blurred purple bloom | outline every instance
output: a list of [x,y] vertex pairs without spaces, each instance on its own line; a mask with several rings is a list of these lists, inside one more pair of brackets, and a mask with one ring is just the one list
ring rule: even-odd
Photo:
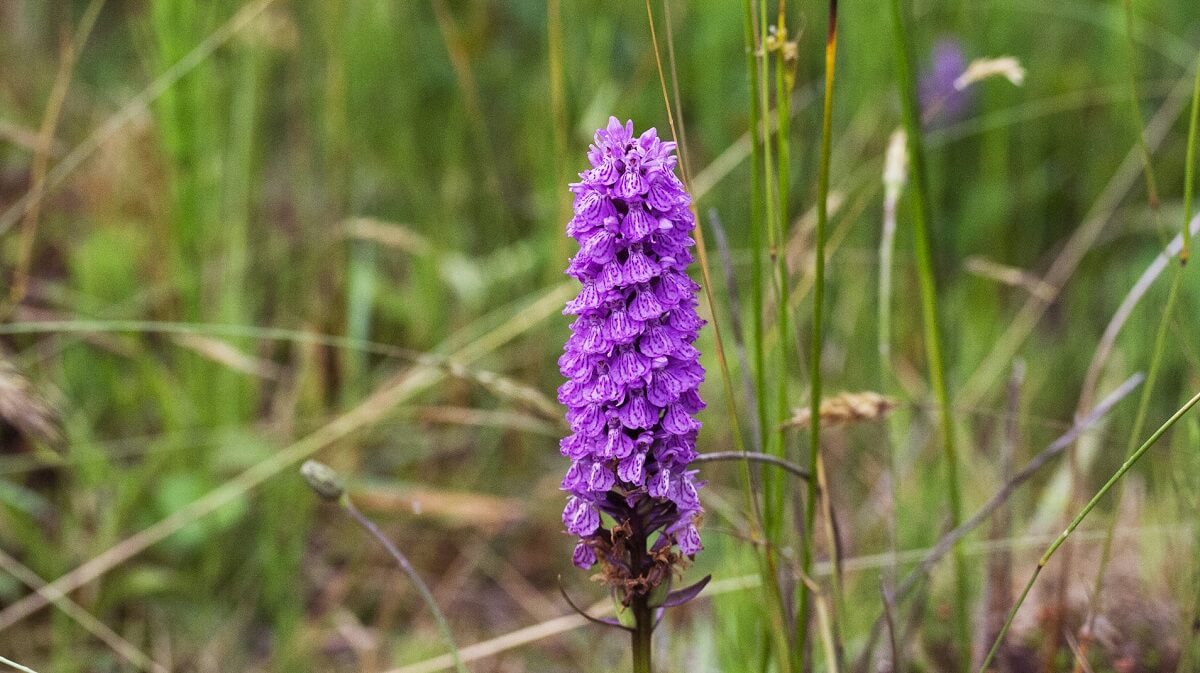
[[[570,189],[575,195],[574,215],[566,230],[581,246],[566,270],[583,288],[563,312],[576,317],[558,365],[566,381],[558,390],[572,433],[561,441],[561,453],[572,460],[561,487],[570,494],[562,518],[567,531],[582,538],[573,555],[574,564],[586,569],[599,561],[614,584],[623,581],[643,593],[666,577],[663,570],[679,559],[672,549],[690,557],[702,548],[696,525],[702,513],[697,491],[703,485],[687,467],[694,457],[699,422],[693,416],[705,406],[697,391],[705,376],[694,341],[704,322],[696,313],[698,285],[687,276],[695,224],[687,192],[675,173],[675,143],[661,141],[653,127],[635,138],[631,121],[623,125],[614,117],[598,132],[588,154],[591,166]],[[615,520],[612,530],[602,528],[601,511]],[[663,531],[651,550],[645,550],[646,541],[658,530]],[[631,549],[624,541],[640,541],[641,551]]]
[[953,39],[944,39],[937,42],[933,50],[930,62],[919,78],[918,88],[923,121],[926,125],[935,127],[942,126],[961,120],[967,115],[972,102],[972,96],[968,90],[958,90],[953,82],[967,69],[968,60],[960,42]]

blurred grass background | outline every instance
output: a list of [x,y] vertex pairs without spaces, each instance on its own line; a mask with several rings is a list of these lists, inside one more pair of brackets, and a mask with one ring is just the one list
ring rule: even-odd
[[[611,114],[666,131],[666,119],[642,4],[469,0],[7,1],[0,5],[0,270],[6,286],[0,353],[18,411],[0,421],[0,551],[49,582],[211,492],[417,370],[438,374],[399,403],[320,449],[320,457],[351,477],[356,499],[416,561],[464,645],[563,615],[556,574],[580,596],[600,596],[569,563],[570,540],[560,534],[558,423],[551,406],[566,323],[553,302],[570,249],[563,234],[572,182],[593,130]],[[954,40],[968,57],[1015,55],[1029,72],[1023,87],[992,79],[973,88],[966,115],[932,124],[927,137],[936,216],[933,233],[952,392],[974,385],[971,403],[957,409],[968,513],[1001,485],[999,450],[1007,368],[981,383],[972,378],[1031,293],[974,271],[982,259],[1043,276],[1087,219],[1100,218],[1100,232],[1018,352],[1027,363],[1017,465],[1070,424],[1097,340],[1119,302],[1181,222],[1187,100],[1200,44],[1200,6],[1180,0],[1136,2],[1136,71],[1151,142],[1162,207],[1156,221],[1141,178],[1113,180],[1124,160],[1139,165],[1120,2],[1005,0],[993,3],[913,2],[911,30],[923,68],[938,41]],[[72,593],[73,599],[147,657],[174,670],[383,671],[442,653],[431,618],[384,555],[313,498],[291,465]],[[825,390],[870,390],[881,381],[874,337],[883,150],[900,120],[888,22],[873,3],[843,2],[834,136]],[[748,87],[739,3],[705,0],[671,5],[688,154],[706,233],[714,210],[730,238],[737,277],[749,272]],[[1119,540],[1122,612],[1155,632],[1186,634],[1197,598],[1193,523],[1200,493],[1200,426],[1190,419],[1139,468],[1119,515],[1136,533]],[[901,549],[933,545],[946,521],[931,394],[927,390],[909,228],[900,218],[892,355],[901,394],[897,524]],[[668,671],[761,671],[762,602],[753,589],[727,592],[672,616],[659,639]],[[888,549],[890,446],[879,427],[830,432],[826,457],[847,559]],[[824,6],[790,6],[799,51],[791,149],[791,272],[799,289],[810,271],[822,71]],[[51,606],[0,630],[0,654],[47,672],[137,670],[62,610]],[[621,665],[623,639],[590,629],[546,638],[472,664],[475,671],[613,670]],[[710,463],[704,569],[725,580],[754,573],[734,467]],[[1200,385],[1195,328],[1200,295],[1192,272],[1184,283],[1149,416],[1154,426]],[[1136,310],[1101,381],[1103,391],[1147,366],[1167,284],[1160,281]],[[1056,533],[1065,509],[1065,464],[1054,466],[1014,499],[1012,535]],[[1127,401],[1080,447],[1087,494],[1120,464],[1135,405]],[[951,584],[941,568],[923,597],[913,667],[938,671]],[[879,608],[879,567],[848,573],[847,648],[856,653]],[[700,342],[710,374],[702,451],[732,448],[709,329]],[[443,355],[477,352],[467,376],[413,362],[413,353]],[[9,567],[0,575],[0,606],[11,606],[31,591]],[[25,195],[37,192],[39,153],[50,168],[38,215],[27,217]],[[42,436],[26,427],[42,400],[58,429]],[[803,368],[784,374],[799,403],[808,385]],[[1022,579],[1034,559],[1014,542],[1013,572]],[[92,146],[75,169],[55,175],[78,147]],[[714,269],[719,311],[729,311],[722,273]],[[137,96],[154,81],[170,83],[143,106]],[[983,561],[971,553],[974,589],[984,583]],[[60,320],[89,322],[70,331],[36,325]],[[1034,616],[1019,637],[1040,642]],[[796,333],[808,344],[807,314],[801,310]]]

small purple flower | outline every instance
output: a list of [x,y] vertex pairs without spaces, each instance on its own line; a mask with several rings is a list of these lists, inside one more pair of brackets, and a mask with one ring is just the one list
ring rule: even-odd
[[[691,199],[675,172],[675,143],[661,141],[653,127],[635,138],[632,121],[623,124],[611,117],[607,126],[597,131],[588,155],[591,166],[570,189],[575,195],[574,214],[566,230],[581,245],[566,271],[583,285],[577,297],[566,304],[565,314],[576,316],[558,366],[566,380],[557,392],[572,433],[560,442],[561,453],[573,461],[561,485],[570,495],[562,517],[566,531],[581,538],[572,558],[583,569],[600,562],[610,582],[643,594],[668,577],[671,564],[681,561],[679,554],[692,556],[702,549],[697,527],[702,511],[697,491],[703,484],[687,466],[696,455],[697,413],[705,406],[697,391],[705,376],[694,341],[704,322],[696,313],[698,285],[686,275],[692,257],[694,217],[689,207]],[[607,529],[600,518],[601,511],[614,522]],[[645,543],[661,530],[651,550]]]
[[969,90],[959,90],[955,85],[955,81],[967,68],[968,64],[966,55],[960,43],[953,39],[942,39],[935,44],[928,67],[921,73],[918,85],[919,98],[923,121],[926,125],[937,127],[956,122],[966,117],[973,100]]

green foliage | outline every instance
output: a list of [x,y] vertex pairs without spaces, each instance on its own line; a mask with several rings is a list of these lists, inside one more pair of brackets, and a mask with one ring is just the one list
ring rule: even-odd
[[[278,0],[255,15],[103,143],[44,200],[29,299],[19,308],[0,302],[0,352],[57,405],[60,444],[28,442],[0,426],[0,549],[51,581],[211,492],[391,384],[412,359],[353,344],[378,343],[442,355],[492,335],[560,279],[566,256],[561,209],[592,132],[610,113],[669,132],[642,4],[561,2],[561,50],[549,54],[545,3],[480,0]],[[889,550],[933,546],[951,521],[941,435],[954,433],[964,517],[998,489],[1003,380],[988,381],[967,407],[957,397],[1031,298],[1030,290],[974,271],[980,258],[1043,277],[1109,189],[1101,231],[1017,351],[1028,362],[1018,466],[1074,419],[1085,371],[1112,312],[1183,220],[1189,108],[1200,26],[1195,2],[1134,2],[1131,33],[1120,2],[902,3],[916,71],[925,69],[935,40],[957,38],[969,58],[1013,54],[1029,72],[1021,88],[995,78],[975,85],[968,117],[925,127],[923,193],[928,213],[928,265],[914,265],[915,219],[905,207],[898,216],[887,371],[876,356],[882,155],[902,120],[890,15],[876,3],[842,2],[827,184],[836,204],[821,221],[828,254],[820,341],[812,335],[814,216],[820,178],[825,5],[786,3],[787,26],[797,49],[791,125],[748,148],[740,139],[777,108],[776,54],[746,54],[746,30],[776,23],[777,4],[671,0],[671,15],[687,155],[693,181],[710,185],[697,212],[707,237],[714,208],[729,236],[750,371],[745,373],[731,336],[725,342],[743,437],[734,437],[711,328],[699,338],[709,376],[701,449],[760,448],[807,463],[808,432],[775,431],[795,406],[807,406],[814,371],[825,392],[886,388],[901,401],[888,426],[822,428],[819,437],[846,559],[840,629],[852,665],[880,608],[879,575],[891,582]],[[322,514],[298,477],[281,475],[72,592],[72,598],[140,650],[183,668],[216,659],[225,671],[383,670],[443,653],[412,589],[353,531]],[[569,543],[559,534],[557,419],[495,380],[450,376],[383,421],[331,443],[324,453],[429,581],[462,646],[563,614],[553,583],[559,573],[574,595],[602,598],[569,564]],[[668,615],[658,642],[669,671],[780,672],[804,662],[787,619],[807,549],[825,601],[831,587],[823,519],[803,532],[805,486],[768,471],[761,522],[748,510],[740,468],[708,463],[706,550],[688,575],[755,581]],[[1073,506],[1067,462],[1053,463],[1010,501],[1015,536],[1055,533],[1120,465],[1132,428],[1166,418],[1200,386],[1194,330],[1200,307],[1193,264],[1165,273],[1138,306],[1117,341],[1099,389],[1161,361],[1141,409],[1125,402],[1080,445]],[[256,1],[108,1],[74,71],[50,163],[53,168],[133,97]],[[1156,539],[1153,526],[1193,521],[1200,502],[1199,426],[1191,416],[1124,477],[1139,486],[1121,509],[1101,500],[1079,531],[1082,557],[1099,546],[1087,529],[1142,527],[1144,602],[1174,609],[1185,662],[1200,662],[1200,644],[1183,623],[1200,608],[1197,531]],[[0,218],[27,189],[33,150],[12,130],[37,132],[56,75],[61,43],[89,3],[0,2],[0,93]],[[985,567],[981,532],[962,541],[967,576],[958,585],[947,561],[898,610],[918,617],[905,643],[911,671],[944,668],[955,608],[979,615]],[[71,618],[50,608],[0,632],[13,657],[41,671],[131,670],[125,661]],[[552,400],[566,319],[555,315],[474,365]],[[594,631],[545,639],[503,658],[518,671],[610,670],[625,665],[623,639]],[[145,331],[9,333],[35,320],[166,321],[268,328],[349,338],[344,344]],[[720,258],[708,236],[717,316],[725,335],[734,313]],[[1136,134],[1144,116],[1162,221],[1151,213]],[[561,62],[566,145],[556,142],[549,64]],[[19,249],[17,230],[0,231],[0,277],[9,282]],[[813,670],[829,670],[814,615],[806,632]],[[1011,641],[1035,652],[1047,642],[1035,616]],[[0,606],[14,605],[29,589],[0,571]],[[940,325],[923,326],[921,286],[935,306]],[[1018,580],[1036,559],[1012,549]],[[661,40],[668,29],[661,0],[652,2]],[[938,428],[939,405],[949,398],[953,424]],[[1103,652],[1092,652],[1095,671],[1114,668]],[[924,350],[932,333],[945,338],[941,353]],[[946,394],[925,373],[942,365]],[[1112,565],[1130,564],[1120,537]],[[1109,186],[1127,160],[1134,177]],[[767,541],[746,542],[756,523]],[[1148,647],[1146,663],[1170,654]]]

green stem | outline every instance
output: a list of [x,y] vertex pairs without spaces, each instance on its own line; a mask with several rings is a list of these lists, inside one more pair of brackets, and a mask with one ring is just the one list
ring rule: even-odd
[[[766,1],[759,2],[758,36],[753,52],[762,61],[754,67],[757,120],[761,125],[762,150],[759,154],[762,164],[761,196],[766,235],[765,247],[774,263],[774,270],[771,276],[778,314],[775,327],[780,338],[777,364],[773,369],[778,377],[776,423],[768,423],[766,369],[759,368],[760,429],[763,439],[765,453],[786,457],[785,434],[782,430],[773,431],[787,416],[787,393],[788,343],[791,337],[788,325],[787,281],[784,225],[786,192],[776,160],[787,156],[787,150],[778,149],[786,142],[787,123],[775,129],[774,146],[778,157],[773,157],[769,96],[770,50],[765,43],[769,28]],[[782,590],[774,550],[780,542],[785,518],[785,498],[789,491],[781,475],[769,472],[762,475],[764,506],[764,526],[767,548],[768,571],[773,575],[772,585],[779,588],[779,616],[772,615],[776,654],[783,670],[802,671],[804,664],[806,648],[802,640],[793,648],[788,640]],[[806,630],[808,613],[804,599],[806,595],[801,587],[801,609],[797,611],[796,619]],[[760,342],[767,340],[763,329],[757,332]],[[790,121],[786,103],[776,100],[776,107],[783,105]],[[807,535],[801,539],[802,548],[809,543]],[[753,40],[753,17],[751,11],[750,28]],[[761,233],[757,242],[762,246],[763,240]],[[776,53],[783,53],[776,43]],[[760,255],[761,248],[756,248],[755,255]],[[755,347],[764,348],[763,342]]]
[[[634,619],[634,626],[631,632],[631,646],[633,665],[633,673],[653,673],[652,654],[653,611],[649,604],[649,596],[645,593],[633,593],[630,604]],[[629,540],[630,558],[630,570],[633,578],[644,578],[648,572],[647,555],[647,537],[639,519],[633,516],[630,522],[632,527]]]
[[[917,260],[925,341],[930,379],[938,404],[943,441],[948,500],[952,527],[957,527],[961,522],[961,491],[958,473],[956,442],[949,393],[944,374],[937,303],[937,291],[928,233],[931,207],[923,150],[923,141],[912,54],[900,0],[891,0],[890,5],[894,35],[895,56],[899,73],[903,120],[906,131],[913,184],[912,212],[914,223],[914,243]],[[971,636],[969,622],[967,577],[964,556],[960,545],[956,544],[953,550],[955,582],[955,627],[962,670],[969,668]]]
[[653,613],[648,604],[648,597],[642,594],[633,600],[632,607],[635,623],[631,636],[633,659],[633,673],[653,673],[651,644],[652,640]]
[[1002,628],[979,669],[979,673],[986,673],[1011,625],[1017,613],[1027,597],[1038,576],[1056,552],[1077,528],[1098,503],[1161,437],[1193,407],[1200,401],[1199,391],[1168,419],[1130,456],[1089,501],[1051,544],[1038,561],[1036,568],[1018,600],[1010,611]]
[[[791,370],[793,334],[790,327],[791,313],[789,295],[790,283],[787,260],[790,174],[790,94],[786,43],[788,35],[786,20],[786,0],[779,1],[776,29],[777,40],[775,73],[776,87],[776,188],[777,206],[775,223],[777,244],[775,250],[776,271],[779,285],[777,329],[781,367],[778,381],[776,414],[780,420],[787,418],[790,411],[789,394],[789,377],[784,374]],[[787,429],[780,423],[777,438],[780,457],[787,454]]]
[[1191,238],[1189,224],[1191,219],[1193,195],[1195,183],[1196,153],[1197,141],[1200,130],[1200,61],[1195,66],[1196,71],[1193,92],[1186,153],[1184,196],[1184,215],[1182,227],[1182,248],[1180,254],[1180,264],[1186,264],[1190,256],[1190,242]]
[[765,357],[762,318],[764,310],[763,273],[762,255],[763,245],[762,225],[764,208],[762,200],[762,137],[766,130],[760,123],[758,58],[756,52],[760,48],[755,37],[753,8],[750,0],[743,0],[744,25],[750,98],[751,172],[751,224],[749,234],[751,250],[751,324],[752,351],[755,379],[755,393],[759,422],[758,451],[765,451],[768,428],[765,383]]
[[[1131,455],[1137,447],[1137,440],[1142,435],[1147,417],[1153,391],[1161,367],[1167,334],[1183,278],[1183,266],[1178,266],[1175,270],[1165,306],[1158,327],[1151,359],[1144,385],[1141,392],[1132,430],[1129,437],[1126,455]],[[1108,520],[1095,579],[1088,619],[1089,633],[1094,620],[1101,608],[1101,597],[1104,587],[1104,579],[1111,556],[1117,518],[1115,514]],[[1119,511],[1124,494],[1124,481],[1117,486],[1114,496],[1114,512]],[[1081,654],[1086,655],[1087,639],[1080,642]],[[1077,663],[1077,668],[1082,667],[1082,657]]]
[[[810,379],[811,383],[810,406],[809,473],[823,476],[824,471],[820,466],[821,428],[820,405],[822,394],[823,309],[825,289],[825,239],[828,220],[828,199],[831,156],[833,99],[837,45],[837,0],[830,0],[825,58],[825,77],[822,130],[817,191],[812,331],[810,362]],[[837,668],[845,671],[840,625],[844,609],[839,570],[836,563],[836,542],[831,510],[827,504],[823,509],[826,514],[825,524],[831,538],[831,551],[835,556],[835,567],[832,573],[832,636]],[[805,531],[811,538],[815,523],[817,498],[828,498],[827,484],[822,483],[820,489],[810,489],[805,511],[806,523]],[[812,575],[812,542],[803,546],[802,570],[806,578]],[[798,633],[798,639],[804,640],[807,635]]]
[[440,633],[449,647],[456,671],[460,673],[468,673],[446,619],[429,588],[405,556],[381,530],[355,506],[348,496],[344,495],[338,501],[344,510],[385,548],[414,585],[433,615]]
[[[774,138],[770,130],[771,124],[769,99],[770,51],[766,45],[768,26],[766,1],[759,3],[759,54],[762,61],[758,74],[759,112],[764,144],[761,156],[763,164],[763,199],[765,215],[767,249],[774,265],[771,277],[779,315],[775,327],[780,330],[786,330],[786,312],[781,303],[786,284],[779,274],[780,262],[783,256],[782,227],[779,223],[778,200],[778,180],[772,143],[777,147],[779,140],[777,128]],[[767,473],[762,478],[765,504],[764,511],[764,525],[768,541],[780,539],[784,521],[785,483],[777,474]],[[784,453],[783,433],[779,431],[770,431],[787,417],[779,414],[775,422],[764,425],[766,451],[782,457]],[[786,382],[786,344],[780,344],[778,361],[773,369],[781,386]],[[766,385],[764,370],[763,395],[759,403],[766,407],[769,403],[765,392]]]
[[[757,450],[766,453],[771,425],[768,421],[767,382],[765,359],[763,318],[764,312],[764,270],[763,265],[765,205],[763,193],[764,137],[768,132],[761,100],[759,53],[762,47],[756,37],[754,8],[751,0],[743,0],[743,23],[750,97],[751,173],[751,221],[749,234],[751,253],[751,310],[749,335],[751,339],[756,409],[758,419]],[[769,499],[765,499],[762,519],[764,540],[759,555],[759,572],[767,594],[772,651],[781,672],[792,667],[792,649],[787,630],[787,619],[776,556],[778,532]],[[753,505],[757,502],[758,494],[751,491],[752,482],[746,482],[747,495]],[[764,474],[759,483],[765,483],[775,475]]]
[[1145,139],[1145,123],[1141,109],[1136,62],[1137,48],[1134,36],[1134,20],[1132,0],[1124,0],[1125,35],[1129,52],[1126,71],[1130,92],[1130,107],[1137,129],[1137,141],[1142,157],[1148,196],[1149,205],[1157,220],[1159,209],[1159,196],[1150,151]]

